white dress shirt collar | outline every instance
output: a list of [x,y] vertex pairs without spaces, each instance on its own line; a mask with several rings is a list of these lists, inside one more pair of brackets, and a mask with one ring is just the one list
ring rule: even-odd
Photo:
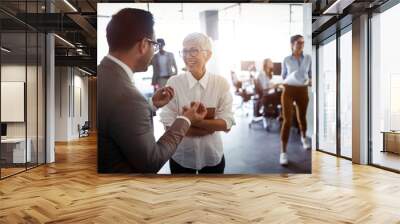
[[131,79],[132,83],[134,83],[133,74],[134,74],[132,70],[133,69],[130,69],[128,65],[127,65],[123,62],[117,58],[109,54],[105,57],[107,57],[111,60],[119,65],[125,72],[129,77]]
[[194,84],[198,83],[204,88],[202,89],[206,89],[208,82],[210,74],[206,71],[203,77],[199,80],[195,79],[191,72],[187,71],[186,74],[188,81],[189,85],[189,89],[191,89],[196,85]]

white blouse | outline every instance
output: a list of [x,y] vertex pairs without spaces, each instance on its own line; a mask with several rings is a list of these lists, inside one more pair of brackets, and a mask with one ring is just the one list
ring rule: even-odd
[[260,71],[260,72],[257,78],[263,90],[267,90],[268,89],[273,88],[274,84],[270,78],[268,77],[267,76],[264,71]]
[[[171,126],[178,115],[182,115],[184,106],[190,106],[191,101],[200,101],[208,108],[215,108],[215,119],[223,119],[226,123],[227,129],[230,129],[235,123],[232,108],[232,103],[233,99],[230,90],[230,86],[226,79],[221,76],[216,75],[206,72],[201,80],[196,80],[189,71],[186,73],[171,77],[165,85],[173,88],[175,93],[174,97],[167,105],[163,107],[160,115],[162,123],[166,126]],[[199,170],[207,166],[214,166],[221,162],[223,154],[223,147],[220,132],[214,132],[213,134],[200,137],[184,137],[172,158],[179,164],[184,167]]]

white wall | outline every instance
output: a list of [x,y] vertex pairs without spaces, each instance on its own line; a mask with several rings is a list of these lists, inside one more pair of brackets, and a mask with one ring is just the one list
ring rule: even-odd
[[[75,68],[69,67],[56,67],[55,99],[55,130],[55,141],[67,141],[79,138],[78,128],[78,124],[83,125],[88,119],[88,78],[83,76],[81,72]],[[79,106],[80,104],[81,106],[82,113],[80,113]]]
[[55,141],[68,141],[68,119],[69,115],[68,108],[68,102],[69,98],[68,94],[69,90],[68,91],[70,80],[69,82],[69,78],[68,71],[69,71],[68,67],[56,67],[55,70],[55,128]]
[[[75,72],[74,79],[74,93],[75,95],[73,96],[75,105],[73,109],[76,112],[71,114],[75,116],[73,116],[72,123],[71,127],[72,127],[70,134],[75,138],[79,137],[78,128],[77,129],[78,124],[83,125],[85,121],[88,121],[88,104],[89,106],[88,99],[88,76],[82,77],[80,72],[77,76]],[[81,114],[79,110],[79,109],[81,109]],[[80,98],[78,97],[80,94]],[[78,101],[80,100],[81,102]]]
[[[44,76],[41,66],[36,66],[21,64],[3,64],[1,67],[1,78],[2,82],[24,82],[26,85],[26,107],[22,105],[22,113],[26,113],[27,116],[25,121],[19,122],[7,122],[7,137],[12,138],[24,138],[25,134],[30,141],[32,160],[34,163],[38,157],[40,163],[44,163],[44,144],[45,146],[44,137],[45,132],[44,129],[45,124],[44,115],[44,84],[43,80]],[[3,112],[12,109],[5,107],[0,108]],[[7,111],[12,113],[16,113],[16,111]],[[2,95],[2,98],[7,96]],[[39,156],[36,156],[38,152]]]
[[[13,81],[24,82],[26,83],[25,77],[26,75],[26,71],[28,72],[27,74],[29,75],[34,73],[36,76],[36,67],[30,66],[25,67],[25,65],[11,64],[7,65],[2,65],[1,68],[1,81],[7,82],[8,81]],[[10,137],[25,137],[25,123],[27,122],[7,122],[7,136]],[[28,97],[36,97],[36,89],[35,92],[30,93],[29,91],[27,94]],[[33,120],[33,118],[29,116],[31,114],[28,114],[28,122],[29,121]],[[1,110],[5,110],[8,108],[1,108]],[[31,125],[27,126],[31,128]],[[30,102],[31,100],[26,99]]]

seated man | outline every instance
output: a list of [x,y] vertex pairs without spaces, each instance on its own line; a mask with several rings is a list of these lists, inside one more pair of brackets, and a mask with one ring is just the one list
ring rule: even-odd
[[234,123],[232,108],[232,96],[229,90],[230,87],[226,79],[221,76],[209,73],[206,69],[206,64],[212,55],[211,42],[209,38],[203,34],[199,33],[192,33],[185,38],[183,42],[183,50],[181,54],[186,65],[187,71],[186,73],[171,77],[168,81],[166,86],[172,87],[176,93],[173,98],[163,109],[160,115],[161,121],[165,126],[168,129],[177,116],[181,114],[185,111],[182,106],[187,105],[192,101],[197,101],[202,103],[207,107],[208,113],[205,120],[199,122],[191,127],[182,141],[179,145],[177,150],[170,160],[170,165],[171,173],[223,173],[225,166],[222,141],[219,131],[229,131]]

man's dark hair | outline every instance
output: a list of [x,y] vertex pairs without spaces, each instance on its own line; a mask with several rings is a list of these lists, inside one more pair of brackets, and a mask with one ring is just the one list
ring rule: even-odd
[[158,42],[161,46],[165,46],[165,42],[164,39],[160,38],[158,39],[157,40],[157,44]]
[[301,38],[305,38],[301,35],[297,34],[298,35],[291,36],[290,41],[292,45],[298,40]]
[[123,50],[128,50],[132,48],[135,44],[141,40],[146,37],[151,39],[154,33],[153,28],[154,22],[152,14],[150,12],[138,9],[130,8],[126,8],[121,10],[117,14],[113,15],[111,20],[108,24],[106,30],[106,36],[109,48],[110,51]]

